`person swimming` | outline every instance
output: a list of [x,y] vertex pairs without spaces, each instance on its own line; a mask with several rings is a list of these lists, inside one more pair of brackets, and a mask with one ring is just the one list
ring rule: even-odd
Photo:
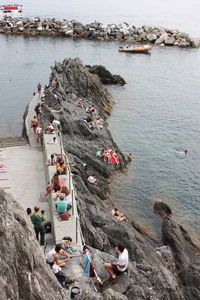
[[172,149],[171,151],[176,153],[180,155],[187,155],[188,153],[189,152],[185,149],[186,150],[182,150]]

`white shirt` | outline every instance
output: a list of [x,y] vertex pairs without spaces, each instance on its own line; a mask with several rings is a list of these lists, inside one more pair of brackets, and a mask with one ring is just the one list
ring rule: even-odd
[[117,267],[119,271],[123,272],[127,269],[129,258],[128,252],[127,249],[123,249],[125,250],[121,253],[119,255],[117,263],[121,265],[125,265],[126,266],[122,268],[118,266]]
[[54,274],[59,273],[57,272],[61,271],[61,267],[57,266],[59,265],[54,264],[52,267],[52,270]]
[[60,125],[60,121],[54,119],[52,123],[53,123],[53,125],[59,126]]
[[54,262],[54,259],[53,254],[56,254],[56,252],[54,248],[48,252],[46,256],[46,260],[50,263]]

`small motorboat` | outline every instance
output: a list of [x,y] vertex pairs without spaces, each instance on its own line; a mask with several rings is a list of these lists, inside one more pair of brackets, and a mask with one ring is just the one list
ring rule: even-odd
[[124,46],[122,46],[118,48],[119,53],[120,52],[131,53],[140,53],[149,54],[152,48],[152,46],[150,45],[137,46],[135,47],[131,45],[127,45],[127,46],[122,47]]
[[18,4],[10,4],[8,5],[1,5],[0,7],[0,11],[2,16],[9,16],[13,17],[22,16],[23,12],[23,6]]

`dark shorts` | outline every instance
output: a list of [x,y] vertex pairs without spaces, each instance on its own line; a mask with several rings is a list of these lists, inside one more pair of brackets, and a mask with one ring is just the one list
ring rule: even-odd
[[46,263],[50,265],[52,267],[54,264],[54,262],[48,262],[46,259]]
[[111,266],[114,274],[118,276],[124,273],[124,270],[123,272],[118,270],[117,266],[112,264],[111,262]]

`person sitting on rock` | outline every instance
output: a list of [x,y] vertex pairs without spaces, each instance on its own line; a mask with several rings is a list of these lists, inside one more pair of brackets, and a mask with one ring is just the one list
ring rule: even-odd
[[43,195],[46,199],[48,195],[54,191],[53,187],[53,183],[52,185],[49,181],[46,188],[46,192],[44,193],[43,194]]
[[123,213],[119,213],[119,211],[116,215],[116,212],[114,215],[118,221],[127,221],[127,220],[124,214]]
[[87,107],[86,108],[85,110],[88,114],[90,112],[91,106]]
[[99,284],[102,285],[111,280],[112,280],[112,283],[114,283],[118,280],[118,276],[124,273],[128,267],[129,257],[127,249],[125,248],[123,244],[119,243],[115,249],[115,251],[119,254],[117,262],[106,263],[105,262],[104,267],[108,273],[108,276],[104,279],[103,279],[102,283]]
[[69,237],[63,237],[62,242],[61,240],[62,249],[67,252],[70,253],[72,253],[72,248],[73,250],[72,246],[71,248],[72,238],[68,236]]
[[52,123],[49,123],[48,127],[47,125],[46,131],[45,129],[46,134],[53,134],[54,132],[54,128]]
[[52,123],[54,127],[54,129],[56,129],[60,130],[61,128],[61,124],[59,120],[54,119]]
[[84,108],[84,104],[83,99],[80,99],[80,100],[76,102],[76,107]]
[[128,163],[132,163],[131,162],[133,158],[132,154],[130,152],[129,154],[127,154],[126,160]]
[[97,184],[97,180],[94,175],[92,175],[88,177],[87,181],[92,184],[96,185]]
[[68,203],[65,199],[64,201],[64,197],[62,195],[58,196],[58,197],[55,203],[56,208],[56,212],[59,214],[61,214],[67,211]]
[[111,212],[113,216],[115,216],[119,215],[119,211],[118,208],[113,208]]
[[58,174],[56,172],[52,178],[51,183],[53,186],[54,192],[58,192],[60,190],[61,186],[60,178]]
[[59,195],[60,195],[64,196],[64,200],[68,202],[68,210],[71,208],[72,204],[72,197],[71,192],[68,188],[67,186],[62,186],[60,190],[60,191],[57,192],[56,200]]
[[56,165],[56,161],[54,157],[54,153],[53,155],[52,153],[50,158],[46,163],[47,166],[52,166]]
[[[65,266],[66,262],[68,262],[70,260],[71,256],[67,252],[62,249],[62,245],[61,244],[57,244],[54,248],[49,251],[46,256],[46,261],[51,267],[55,264],[62,267]],[[67,257],[67,258],[63,260],[59,259],[61,257],[59,256],[63,256]]]
[[94,119],[94,126],[98,129],[102,129],[103,127],[103,119],[99,118],[98,117],[95,121]]
[[52,271],[55,275],[58,281],[62,286],[62,287],[67,288],[69,288],[69,285],[75,281],[75,278],[70,276],[65,276],[67,275],[63,272],[62,271],[61,267],[54,263],[52,267]]
[[88,112],[95,115],[96,113],[96,109],[94,105],[93,105],[89,108]]
[[58,167],[57,168],[57,173],[60,175],[66,175],[67,173],[67,169],[66,165],[64,161],[61,161]]

